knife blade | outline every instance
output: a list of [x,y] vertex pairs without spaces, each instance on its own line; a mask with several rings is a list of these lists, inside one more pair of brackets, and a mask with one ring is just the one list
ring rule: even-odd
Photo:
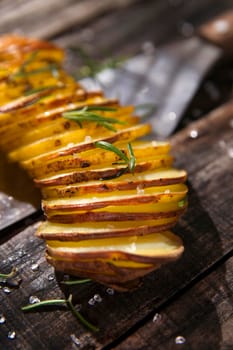
[[141,54],[129,59],[119,69],[107,69],[99,73],[95,80],[88,78],[82,80],[83,85],[89,89],[102,88],[108,97],[118,97],[123,104],[132,104],[136,105],[147,104],[156,105],[156,112],[151,115],[148,119],[152,126],[153,132],[158,138],[166,138],[174,132],[190,102],[207,73],[223,56],[229,52],[233,43],[233,11],[229,11],[214,19],[200,27],[196,35],[188,39],[181,39],[171,43],[161,48],[153,54]]

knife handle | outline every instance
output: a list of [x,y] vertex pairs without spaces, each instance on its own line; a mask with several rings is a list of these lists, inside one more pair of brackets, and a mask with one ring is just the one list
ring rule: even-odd
[[227,53],[232,53],[233,51],[233,10],[230,10],[225,12],[219,16],[214,18],[214,19],[203,25],[199,28],[198,33],[201,37],[218,46],[222,48]]

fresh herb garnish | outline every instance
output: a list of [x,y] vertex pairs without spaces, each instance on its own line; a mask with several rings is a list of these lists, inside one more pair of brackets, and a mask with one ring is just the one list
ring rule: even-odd
[[71,285],[69,286],[74,285],[75,285],[87,283],[93,281],[90,279],[80,279],[76,280],[72,280],[62,281],[59,283],[66,285]]
[[117,132],[116,131],[115,127],[111,124],[125,124],[125,122],[121,121],[118,120],[118,119],[106,117],[94,112],[97,111],[104,111],[113,112],[117,110],[116,108],[107,107],[101,106],[86,106],[81,109],[79,109],[62,113],[63,117],[74,121],[82,128],[82,122],[88,121],[89,122],[94,122],[102,126],[111,131]]
[[74,305],[72,301],[72,295],[70,294],[68,298],[69,299],[53,299],[41,301],[33,304],[27,305],[21,308],[22,311],[29,311],[33,310],[37,308],[49,306],[63,306],[68,307],[75,317],[86,327],[92,331],[97,332],[99,329],[88,321],[81,315],[79,311],[76,310]]
[[109,58],[106,60],[100,61],[92,57],[91,56],[83,47],[71,47],[70,49],[77,57],[78,55],[82,62],[81,68],[78,71],[78,72],[74,74],[76,79],[81,79],[86,77],[90,77],[94,78],[97,74],[99,72],[103,70],[108,68],[115,69],[119,67],[125,59],[126,58]]
[[19,78],[26,77],[32,75],[43,73],[49,71],[55,76],[59,75],[58,74],[58,65],[56,64],[49,64],[45,66],[40,68],[28,71],[20,69],[21,70],[14,74],[13,73],[13,78]]
[[17,271],[18,270],[14,267],[13,267],[10,273],[6,274],[4,274],[0,273],[0,278],[5,279],[9,279],[15,276],[15,275]]
[[186,198],[183,199],[178,202],[178,206],[179,208],[183,208],[185,206],[186,202]]
[[36,93],[42,92],[48,90],[48,91],[53,90],[61,87],[57,85],[49,85],[49,86],[34,88],[35,89],[30,89],[26,91],[25,90],[24,96],[28,96]]
[[125,170],[129,170],[132,174],[134,171],[136,163],[136,159],[133,150],[132,146],[129,142],[127,145],[128,150],[129,154],[129,157],[122,151],[118,148],[116,147],[112,144],[105,141],[98,141],[94,143],[97,148],[101,148],[114,153],[119,156],[119,158],[124,162],[117,162],[114,164],[126,164],[127,166]]

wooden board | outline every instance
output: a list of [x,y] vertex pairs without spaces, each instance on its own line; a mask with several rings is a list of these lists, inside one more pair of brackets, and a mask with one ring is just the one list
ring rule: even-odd
[[[2,301],[8,322],[4,327],[0,327],[0,336],[1,342],[6,348],[12,345],[19,349],[69,349],[71,345],[70,334],[75,333],[81,340],[83,349],[85,341],[84,337],[88,334],[88,346],[98,349],[106,346],[110,349],[116,340],[126,336],[128,331],[142,323],[150,315],[165,304],[178,297],[180,293],[201,278],[212,267],[232,252],[233,245],[232,232],[233,215],[229,204],[232,200],[232,176],[230,172],[232,161],[227,151],[232,145],[232,129],[229,125],[232,118],[232,109],[233,103],[230,104],[184,130],[173,139],[174,149],[178,165],[183,166],[189,171],[190,202],[188,210],[175,230],[183,237],[185,244],[185,252],[182,258],[176,263],[168,265],[145,278],[142,286],[133,292],[127,293],[116,293],[112,296],[108,295],[105,287],[94,284],[86,285],[70,290],[64,290],[65,294],[73,293],[77,303],[81,303],[83,314],[100,327],[100,332],[93,334],[88,333],[84,328],[76,322],[71,314],[65,311],[57,311],[53,312],[45,311],[38,313],[22,314],[19,307],[27,303],[29,295],[35,295],[42,299],[61,297],[63,291],[58,287],[59,275],[57,281],[48,281],[48,275],[53,271],[44,260],[44,244],[33,236],[35,225],[31,226],[20,232],[12,239],[3,244],[0,249],[1,259],[0,271],[6,271],[10,264],[8,258],[13,266],[18,266],[23,282],[19,289],[15,290],[9,295],[1,294]],[[91,307],[87,301],[98,293],[104,300]],[[17,339],[9,340],[6,335],[9,328],[14,329],[17,335]],[[199,136],[196,140],[189,137],[189,132],[194,129],[199,131]],[[31,267],[34,261],[40,266],[38,271],[32,272]],[[21,248],[28,253],[21,258],[17,253]],[[220,142],[223,137],[228,148],[222,149]],[[49,332],[49,337],[42,335]],[[229,187],[225,187],[226,181]]]
[[[10,295],[4,292],[5,284],[0,283],[0,311],[6,318],[6,322],[0,325],[0,348],[9,350],[112,349],[131,350],[133,345],[139,349],[214,349],[229,350],[233,348],[232,331],[232,258],[233,238],[232,193],[232,124],[233,108],[232,103],[180,132],[171,140],[177,166],[186,168],[189,173],[189,208],[176,228],[176,232],[184,238],[185,252],[181,260],[167,266],[145,278],[141,287],[132,292],[108,294],[105,287],[92,283],[78,287],[65,287],[59,283],[64,276],[58,275],[53,279],[54,272],[44,259],[45,243],[34,236],[40,212],[35,211],[38,206],[37,195],[31,183],[20,170],[5,162],[4,157],[0,156],[0,193],[0,230],[1,241],[0,252],[0,272],[8,273],[13,265],[18,268],[19,277],[22,281],[18,288],[12,288]],[[16,3],[4,0],[0,3],[1,32],[14,31],[53,39],[64,47],[83,46],[96,58],[101,57],[133,55],[152,42],[156,45],[166,42],[179,34],[190,21],[195,25],[214,14],[232,6],[232,0],[209,0],[186,2],[171,0],[168,5],[164,0],[128,1],[129,7],[121,8],[120,2],[114,2],[114,12],[110,1],[104,1],[105,9],[98,7],[86,12],[84,21],[77,12],[72,15],[72,20],[62,12],[64,5],[67,12],[80,6],[87,9],[94,1],[67,1],[61,3],[52,1],[47,5],[38,0],[21,0]],[[57,308],[42,310],[38,312],[24,314],[19,308],[28,303],[29,296],[38,296],[41,300],[62,297],[73,294],[75,305],[82,304],[82,314],[99,327],[100,331],[94,335],[81,326],[69,311]],[[193,108],[207,110],[220,103],[221,99],[209,99],[204,85],[199,92],[199,99],[194,101]],[[218,82],[223,88],[224,100],[227,96],[225,87],[232,88],[231,65],[220,69]],[[174,340],[177,335],[185,336],[187,340],[184,345],[175,345]],[[90,306],[88,302],[97,293],[103,301]],[[158,326],[152,320],[156,312],[162,313],[162,321]],[[16,331],[16,339],[7,339],[8,331]],[[80,346],[74,345],[70,335],[75,335],[80,341]],[[198,130],[199,138],[190,138],[191,130]],[[38,269],[32,270],[34,263],[38,264]]]
[[210,273],[207,277],[196,284],[188,290],[185,294],[181,294],[176,300],[162,309],[161,313],[155,312],[143,327],[138,330],[119,345],[113,348],[116,350],[139,350],[143,349],[152,350],[156,349],[161,350],[167,350],[178,349],[191,350],[221,349],[228,350],[232,349],[233,339],[233,307],[232,302],[233,282],[232,278],[233,258],[230,258],[218,268]]

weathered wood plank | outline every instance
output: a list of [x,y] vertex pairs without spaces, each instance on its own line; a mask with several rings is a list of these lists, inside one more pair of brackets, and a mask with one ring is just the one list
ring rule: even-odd
[[[218,0],[192,1],[194,2],[152,0],[147,1],[142,1],[122,10],[110,13],[95,20],[82,27],[76,26],[70,31],[61,34],[55,38],[55,42],[65,48],[80,46],[85,48],[93,58],[109,58],[109,56],[132,56],[139,52],[144,47],[145,49],[145,43],[152,42],[156,48],[162,44],[178,36],[190,36],[198,25],[227,9],[232,8],[232,3],[228,0],[221,1],[221,6]],[[190,28],[188,33],[187,26]]]
[[8,32],[17,31],[25,35],[29,35],[41,38],[49,38],[70,29],[75,25],[81,25],[90,21],[104,13],[128,6],[138,0],[117,0],[113,1],[109,0],[103,0],[99,1],[91,0],[81,1],[67,0],[62,2],[54,0],[47,2],[36,0],[31,1],[20,1],[16,7],[13,1],[10,7],[5,1],[0,8],[1,13],[2,13],[0,25],[0,33],[4,33]]
[[16,164],[9,163],[4,156],[4,154],[0,153],[0,230],[7,226],[20,220],[35,212],[40,206],[40,193],[35,187],[31,179],[27,176],[25,172],[19,168]]
[[[214,350],[218,349],[225,350],[230,350],[233,346],[233,334],[232,330],[233,324],[233,305],[232,301],[233,283],[233,258],[232,257],[211,274],[178,298],[170,305],[162,309],[161,313],[155,313],[147,323],[124,341],[118,346],[113,348],[117,350],[139,350],[143,349],[152,350],[156,349],[161,350],[181,349],[188,350]],[[180,340],[181,344],[176,344]],[[183,337],[178,339],[177,337]]]
[[[189,130],[182,131],[174,140],[174,151],[177,157],[177,164],[185,167],[190,173],[189,183],[190,187],[189,209],[175,230],[183,237],[185,244],[185,252],[182,258],[178,262],[166,266],[146,277],[142,286],[136,290],[128,293],[117,293],[113,296],[107,295],[105,287],[96,284],[84,285],[79,288],[71,288],[76,300],[83,305],[82,311],[91,320],[100,327],[101,331],[97,334],[89,335],[87,348],[100,348],[108,345],[145,318],[154,310],[178,296],[183,289],[193,283],[207,270],[233,249],[233,240],[231,232],[233,225],[233,216],[230,204],[232,200],[232,193],[229,189],[232,184],[232,174],[228,173],[231,168],[232,161],[226,149],[222,149],[218,142],[223,139],[228,147],[232,147],[232,130],[229,126],[232,116],[232,102],[225,109],[221,109],[204,119],[192,125],[191,129],[199,130],[199,138],[190,140]],[[1,246],[0,251],[0,271],[6,271],[10,264],[18,266],[23,280],[22,287],[8,295],[1,294],[3,310],[8,319],[7,328],[0,328],[1,336],[1,344],[8,348],[12,343],[15,349],[28,349],[33,348],[48,349],[70,349],[70,334],[75,333],[82,341],[87,333],[82,327],[77,325],[70,313],[58,311],[54,313],[46,312],[23,315],[19,309],[21,305],[26,303],[29,295],[36,295],[41,299],[61,296],[62,292],[54,280],[51,284],[46,277],[53,271],[46,263],[44,259],[44,244],[32,236],[36,227],[30,227]],[[18,336],[14,341],[7,340],[6,333],[8,328],[14,329]],[[103,301],[92,306],[87,303],[95,294],[101,295]],[[31,269],[32,259],[40,264],[40,269],[33,273]],[[19,248],[26,250],[31,256],[18,257]],[[5,261],[9,256],[11,261]],[[226,180],[229,187],[225,186]]]

